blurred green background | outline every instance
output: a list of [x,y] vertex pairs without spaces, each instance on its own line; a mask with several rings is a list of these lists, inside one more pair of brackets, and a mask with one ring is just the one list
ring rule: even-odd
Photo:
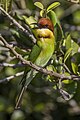
[[[78,85],[73,98],[71,100],[67,101],[64,100],[55,89],[52,88],[53,85],[54,84],[48,81],[44,81],[44,79],[41,79],[39,74],[38,79],[39,80],[35,79],[36,80],[32,81],[23,97],[22,105],[21,109],[17,110],[14,110],[16,99],[17,94],[19,93],[20,89],[19,81],[20,81],[22,77],[17,77],[8,82],[0,84],[0,120],[46,120],[79,120],[80,118],[80,84],[78,81]],[[66,36],[70,33],[74,41],[80,45],[80,4],[73,3],[68,0],[58,0],[61,4],[57,9],[56,7],[55,11],[57,15],[60,20],[64,33],[65,37]],[[29,16],[33,15],[34,16],[35,16],[37,20],[39,17],[39,9],[34,6],[34,2],[37,0],[13,0],[12,8],[11,12],[12,11],[13,16],[15,16],[15,12],[19,14],[20,16],[24,14],[24,15]],[[2,79],[8,77],[8,76],[16,74],[18,71],[23,70],[23,68],[15,68],[15,69],[8,67],[1,67],[2,62],[6,62],[10,61],[11,58],[12,60],[11,64],[12,63],[16,63],[18,62],[13,56],[10,58],[10,54],[8,50],[0,45],[0,79]],[[9,20],[6,18],[2,17],[1,11],[0,13],[0,32],[8,41],[12,41],[12,39],[13,39],[9,30]],[[38,0],[42,3],[47,7],[47,6],[55,1],[57,0],[40,0]]]

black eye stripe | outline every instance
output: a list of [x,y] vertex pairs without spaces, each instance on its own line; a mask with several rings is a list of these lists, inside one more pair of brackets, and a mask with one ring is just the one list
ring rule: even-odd
[[48,24],[44,25],[38,23],[38,27],[43,28],[48,28],[50,26]]
[[46,24],[45,27],[48,27],[48,24]]
[[53,31],[53,30],[50,25],[47,24],[43,25],[39,23],[37,24],[40,29],[45,28],[46,29],[47,28],[52,31]]
[[50,38],[50,35],[46,35],[44,36],[38,35],[38,38]]

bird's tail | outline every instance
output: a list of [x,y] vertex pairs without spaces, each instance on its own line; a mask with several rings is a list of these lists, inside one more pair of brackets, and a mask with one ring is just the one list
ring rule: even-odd
[[26,81],[26,78],[27,72],[25,68],[24,74],[19,84],[23,85],[22,86],[22,87],[18,96],[17,101],[15,107],[15,109],[19,109],[21,105],[21,100],[22,102],[23,95],[26,89],[27,89],[25,85]]
[[15,109],[19,109],[21,105],[21,100],[22,102],[23,95],[26,89],[27,89],[26,86],[22,86],[21,90],[18,96],[16,104]]
[[32,70],[27,73],[24,72],[23,78],[22,79],[20,83],[22,84],[22,87],[20,92],[18,96],[16,104],[15,109],[19,109],[22,101],[23,95],[25,91],[27,88],[27,87],[35,76],[37,72],[38,71],[36,71],[32,69]]

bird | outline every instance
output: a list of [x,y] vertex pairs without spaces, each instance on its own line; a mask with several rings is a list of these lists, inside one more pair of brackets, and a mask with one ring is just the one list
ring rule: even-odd
[[[54,27],[53,22],[48,18],[43,18],[43,17],[39,19],[37,23],[37,27],[34,27],[32,30],[33,33],[36,39],[36,43],[33,47],[29,56],[29,61],[30,61],[36,65],[41,67],[45,67],[49,61],[53,54],[54,53],[55,43]],[[22,87],[19,95],[18,96],[16,104],[15,109],[18,109],[20,107],[22,99],[24,93],[27,88],[27,87],[38,72],[38,71],[35,70],[29,67],[26,67],[24,73],[23,77],[21,81]]]

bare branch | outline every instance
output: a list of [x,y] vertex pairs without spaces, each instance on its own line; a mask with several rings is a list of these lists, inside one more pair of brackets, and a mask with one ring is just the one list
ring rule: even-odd
[[63,76],[55,72],[46,70],[47,69],[43,69],[43,68],[38,66],[34,64],[30,61],[25,60],[22,56],[15,51],[14,48],[13,49],[1,35],[0,37],[2,42],[4,43],[5,47],[6,47],[11,50],[11,51],[16,57],[17,58],[21,61],[22,61],[22,63],[31,67],[36,70],[41,72],[45,74],[50,74],[48,75],[53,76],[61,78]]
[[18,54],[13,47],[9,45],[5,39],[1,36],[0,35],[0,40],[4,43],[5,47],[7,47],[10,51],[11,49],[11,51],[16,57],[17,58],[26,66],[27,65],[36,70],[37,71],[38,71],[47,75],[54,76],[57,78],[60,78],[62,80],[67,80],[65,79],[72,80],[80,81],[80,76],[74,75],[67,76],[63,74],[59,74],[59,73],[53,71],[49,71],[46,69],[38,66],[34,64],[30,61],[25,60],[21,55],[22,54]]
[[4,63],[0,63],[0,67],[10,67],[14,68],[14,69],[18,67],[22,67],[26,65],[19,63],[21,64],[14,64]]
[[28,36],[29,36],[30,39],[35,43],[36,43],[36,40],[34,36],[32,35],[34,34],[29,33],[28,30],[27,30],[23,27],[12,17],[1,7],[0,6],[0,10],[9,18],[11,22],[21,30]]
[[0,79],[0,83],[8,82],[14,78],[17,77],[22,76],[24,73],[24,71],[17,73],[16,74],[5,78],[1,80]]

